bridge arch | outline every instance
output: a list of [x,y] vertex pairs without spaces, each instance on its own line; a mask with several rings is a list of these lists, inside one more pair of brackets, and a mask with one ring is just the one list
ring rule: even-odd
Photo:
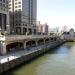
[[36,41],[34,40],[30,40],[26,42],[26,47],[32,47],[36,46]]
[[45,43],[48,43],[49,42],[49,38],[47,38],[46,40],[45,38]]
[[38,45],[44,44],[44,39],[40,39],[39,41],[38,39]]
[[50,37],[50,41],[54,41],[54,37]]
[[6,46],[7,53],[8,52],[20,50],[23,48],[23,43],[21,42],[13,42],[15,43],[11,43],[7,45]]

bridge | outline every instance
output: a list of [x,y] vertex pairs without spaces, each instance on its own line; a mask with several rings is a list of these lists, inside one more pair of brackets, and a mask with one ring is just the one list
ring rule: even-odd
[[5,35],[7,36],[3,35],[0,35],[0,54],[4,55],[7,54],[7,53],[12,51],[25,49],[31,47],[35,47],[39,45],[43,45],[48,43],[52,41],[57,41],[55,40],[60,39],[59,36],[54,35],[50,36],[52,35],[26,35],[28,36],[24,35]]

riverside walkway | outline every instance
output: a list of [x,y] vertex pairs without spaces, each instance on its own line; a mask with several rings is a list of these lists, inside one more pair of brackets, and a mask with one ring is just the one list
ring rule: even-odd
[[50,45],[51,44],[48,44],[39,46],[35,47],[32,47],[31,49],[31,47],[27,49],[23,50],[22,50],[11,52],[3,56],[0,56],[0,62],[1,64],[12,60],[20,57],[34,52],[40,50],[44,48],[48,48]]
[[13,50],[13,49],[17,49],[17,50],[22,48],[26,49],[28,47],[38,46],[39,44],[43,44],[47,43],[51,41],[57,41],[55,40],[60,39],[60,37],[55,35],[54,36],[48,35],[26,35],[28,36],[24,35],[0,35],[0,54],[4,55]]
[[[61,39],[58,37],[44,37],[46,38],[41,37],[37,39],[38,38],[36,38],[32,40],[33,39],[30,39],[26,40],[28,39],[25,40],[21,38],[21,42],[18,38],[17,40],[17,36],[15,40],[15,41],[19,41],[19,44],[18,42],[14,43],[10,43],[14,41],[13,40],[8,42],[8,40],[5,40],[1,42],[1,46],[2,50],[1,48],[2,54],[1,56],[0,54],[0,74],[7,71],[20,65],[25,62],[29,61],[34,58],[40,55],[41,54],[42,54],[50,50],[51,49],[56,47],[64,43],[65,41]],[[8,45],[6,44],[9,43]]]
[[44,49],[53,47],[55,43],[56,45],[58,42],[62,42],[61,41],[60,39],[59,41],[51,42],[44,45],[39,45],[35,47],[31,47],[26,49],[23,49],[18,51],[10,52],[7,54],[3,56],[0,56],[0,64],[8,62],[17,58],[19,58],[25,55],[26,55],[36,52],[36,51]]

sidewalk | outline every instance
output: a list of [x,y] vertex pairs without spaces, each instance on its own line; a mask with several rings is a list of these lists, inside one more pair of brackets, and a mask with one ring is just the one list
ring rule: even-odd
[[[42,49],[47,47],[48,43],[47,45],[43,45],[35,47],[29,48],[29,50],[26,50],[28,49],[18,51],[12,52],[6,55],[2,56],[0,56],[0,62],[1,64],[12,60],[20,57],[31,53]],[[49,47],[49,46],[48,45],[48,47]]]
[[29,50],[25,49],[26,50],[23,50],[12,52],[3,56],[0,56],[0,64],[10,61],[17,58],[21,57],[25,55],[27,55],[33,52],[46,48],[52,48],[54,45],[54,48],[56,44],[60,44],[61,42],[60,40],[59,42],[57,41],[53,42],[47,43],[44,45],[40,45],[36,47],[30,47]]

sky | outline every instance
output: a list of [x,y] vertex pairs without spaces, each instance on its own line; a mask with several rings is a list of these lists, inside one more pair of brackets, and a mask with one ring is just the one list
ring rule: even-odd
[[75,28],[75,0],[37,0],[37,19],[39,22],[40,20],[42,24],[43,23],[47,22],[50,28],[51,27],[58,27],[67,26],[69,28]]

